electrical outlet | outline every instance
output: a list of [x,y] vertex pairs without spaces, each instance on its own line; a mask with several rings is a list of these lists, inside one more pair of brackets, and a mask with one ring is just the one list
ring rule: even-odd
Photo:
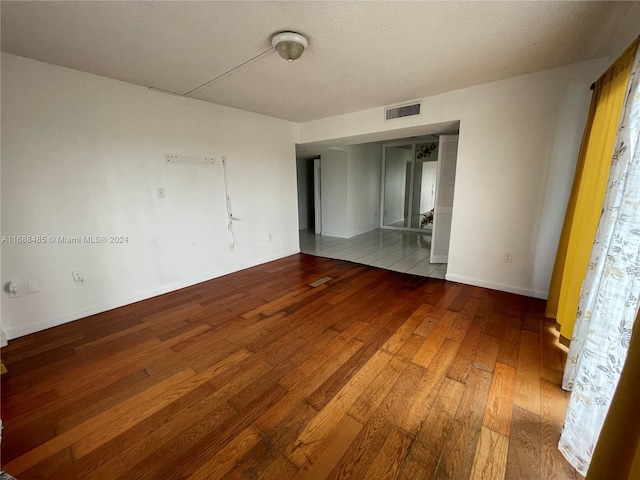
[[504,260],[504,262],[509,263],[511,263],[513,258],[513,254],[511,253],[505,253]]
[[157,194],[158,198],[165,198],[165,195],[164,188],[157,188]]
[[268,242],[272,242],[272,235],[270,232],[268,235]]
[[75,282],[83,282],[84,280],[83,275],[81,271],[75,271],[71,273]]

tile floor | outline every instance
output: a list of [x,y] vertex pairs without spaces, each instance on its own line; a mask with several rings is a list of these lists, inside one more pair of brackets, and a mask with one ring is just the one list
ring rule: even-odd
[[393,230],[379,229],[347,239],[319,235],[315,235],[312,229],[300,230],[300,246],[301,252],[318,256],[344,260],[414,275],[445,279],[447,264],[433,264],[429,262],[431,241],[431,234]]

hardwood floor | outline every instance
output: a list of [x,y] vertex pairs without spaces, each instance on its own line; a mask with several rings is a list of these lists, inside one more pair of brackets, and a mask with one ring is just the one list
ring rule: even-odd
[[[10,373],[2,376],[3,469],[22,480],[41,478],[64,479],[244,479],[392,479],[579,479],[556,448],[568,397],[559,387],[565,354],[558,344],[553,322],[542,317],[544,302],[520,296],[300,254],[11,341],[1,352]],[[333,279],[314,288],[307,284],[327,276]]]

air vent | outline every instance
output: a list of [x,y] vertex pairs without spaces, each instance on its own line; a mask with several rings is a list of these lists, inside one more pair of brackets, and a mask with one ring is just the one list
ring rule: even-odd
[[420,115],[421,111],[421,103],[417,102],[419,103],[415,103],[398,106],[390,107],[385,108],[385,120],[391,120],[406,117]]

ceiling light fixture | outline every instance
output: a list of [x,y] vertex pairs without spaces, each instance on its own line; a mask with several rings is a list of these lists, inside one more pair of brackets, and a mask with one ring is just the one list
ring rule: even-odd
[[271,42],[273,46],[282,58],[286,60],[290,63],[299,58],[308,46],[308,39],[304,36],[295,32],[286,31],[274,35]]

